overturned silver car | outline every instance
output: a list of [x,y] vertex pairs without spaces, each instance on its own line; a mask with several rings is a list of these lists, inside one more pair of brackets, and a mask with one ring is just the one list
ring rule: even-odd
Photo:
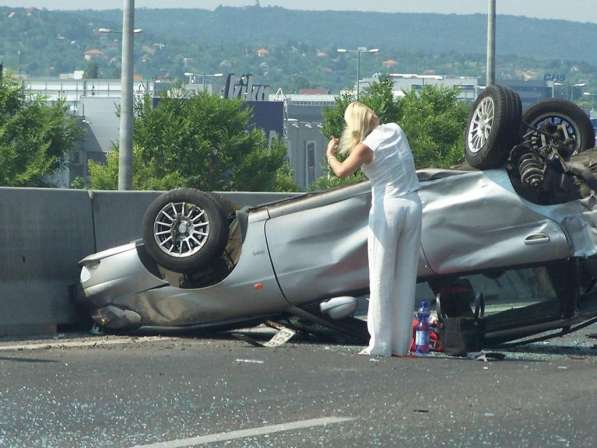
[[[368,294],[367,223],[371,195],[369,183],[364,183],[239,210],[216,195],[189,189],[174,190],[158,197],[146,212],[142,240],[89,256],[81,261],[81,287],[94,320],[102,327],[117,331],[225,329],[295,316],[362,339],[367,336],[363,322],[353,317],[359,301]],[[546,332],[571,331],[597,318],[597,199],[589,192],[561,193],[558,200],[545,201],[548,182],[527,184],[520,177],[520,162],[513,163],[506,152],[498,168],[486,167],[485,171],[419,170],[421,185],[419,193],[424,207],[422,239],[418,270],[418,300],[442,296],[441,304],[454,312],[468,308],[476,295],[483,294],[485,307],[483,331],[486,345],[494,345]],[[482,99],[473,107],[468,134],[481,132],[475,127],[475,114],[483,113],[483,137],[491,126],[491,106]],[[538,156],[552,140],[532,140],[524,155],[536,150]],[[473,156],[485,151],[484,142],[473,136],[469,140]],[[576,174],[562,171],[563,179]],[[491,164],[500,159],[491,152]],[[543,130],[535,125],[535,136]],[[542,178],[550,177],[546,167]],[[578,152],[571,151],[565,162]]]

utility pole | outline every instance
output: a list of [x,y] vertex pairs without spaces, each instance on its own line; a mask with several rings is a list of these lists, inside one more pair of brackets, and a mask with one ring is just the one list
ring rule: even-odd
[[132,148],[133,126],[133,103],[134,99],[133,90],[133,62],[134,24],[134,0],[123,0],[123,22],[122,45],[121,82],[120,136],[119,141],[119,163],[118,186],[118,190],[128,190],[132,189]]
[[488,11],[487,42],[487,57],[486,80],[486,86],[495,84],[495,52],[496,44],[495,46],[496,28],[496,0],[489,0]]

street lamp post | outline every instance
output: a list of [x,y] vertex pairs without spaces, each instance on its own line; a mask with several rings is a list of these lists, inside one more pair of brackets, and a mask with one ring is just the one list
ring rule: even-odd
[[119,150],[118,190],[132,190],[132,141],[134,113],[134,83],[133,76],[134,70],[133,55],[134,34],[140,34],[143,30],[139,28],[134,28],[134,0],[123,0],[123,28],[121,32],[110,28],[98,28],[96,32],[104,34],[122,34],[121,75],[121,94]]
[[379,49],[368,49],[365,47],[359,47],[355,49],[347,49],[341,48],[337,49],[337,53],[357,53],[357,75],[356,94],[356,98],[358,102],[360,93],[360,69],[361,53],[367,53],[374,54],[379,52]]
[[489,0],[488,9],[487,45],[487,56],[486,79],[486,85],[489,86],[495,84],[495,51],[496,47],[495,43],[496,31],[496,0]]
[[123,0],[122,62],[121,67],[121,99],[120,122],[119,159],[118,190],[128,190],[132,189],[132,149],[133,125],[133,104],[134,100],[133,89],[133,64],[134,24],[134,0]]

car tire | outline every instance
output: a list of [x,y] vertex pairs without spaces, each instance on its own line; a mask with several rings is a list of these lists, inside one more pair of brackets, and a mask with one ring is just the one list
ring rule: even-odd
[[210,264],[213,260],[222,255],[229,236],[229,228],[225,208],[215,196],[195,189],[176,189],[161,195],[152,202],[145,213],[143,221],[143,239],[147,251],[157,264],[174,272],[186,274],[192,273]]
[[577,154],[587,149],[595,147],[595,134],[590,119],[586,113],[574,103],[566,100],[558,99],[551,99],[537,103],[526,111],[522,118],[522,126],[521,131],[522,135],[528,135],[525,139],[529,141],[533,147],[538,147],[543,146],[546,137],[542,136],[535,132],[530,134],[526,124],[536,128],[541,128],[550,122],[558,126],[557,132],[560,138],[572,137],[575,145],[570,148],[570,156]]
[[520,128],[521,110],[521,101],[517,93],[506,87],[498,85],[492,85],[483,90],[474,103],[469,118],[465,136],[465,159],[473,168],[482,169],[498,168],[504,165],[511,149],[519,138],[518,132]]
[[[509,88],[505,88],[506,92],[508,96],[508,101],[512,109],[510,111],[512,119],[512,123],[515,125],[519,125],[522,120],[522,102],[520,97],[518,93],[513,90]],[[519,143],[521,136],[513,135],[512,145]],[[516,126],[513,130],[519,129]]]

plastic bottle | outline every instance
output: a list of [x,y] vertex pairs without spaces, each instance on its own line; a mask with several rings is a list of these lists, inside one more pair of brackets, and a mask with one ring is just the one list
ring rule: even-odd
[[429,303],[426,299],[421,302],[417,317],[418,317],[418,323],[416,327],[415,340],[416,355],[419,356],[429,354],[430,350],[429,337],[429,318],[430,314]]

